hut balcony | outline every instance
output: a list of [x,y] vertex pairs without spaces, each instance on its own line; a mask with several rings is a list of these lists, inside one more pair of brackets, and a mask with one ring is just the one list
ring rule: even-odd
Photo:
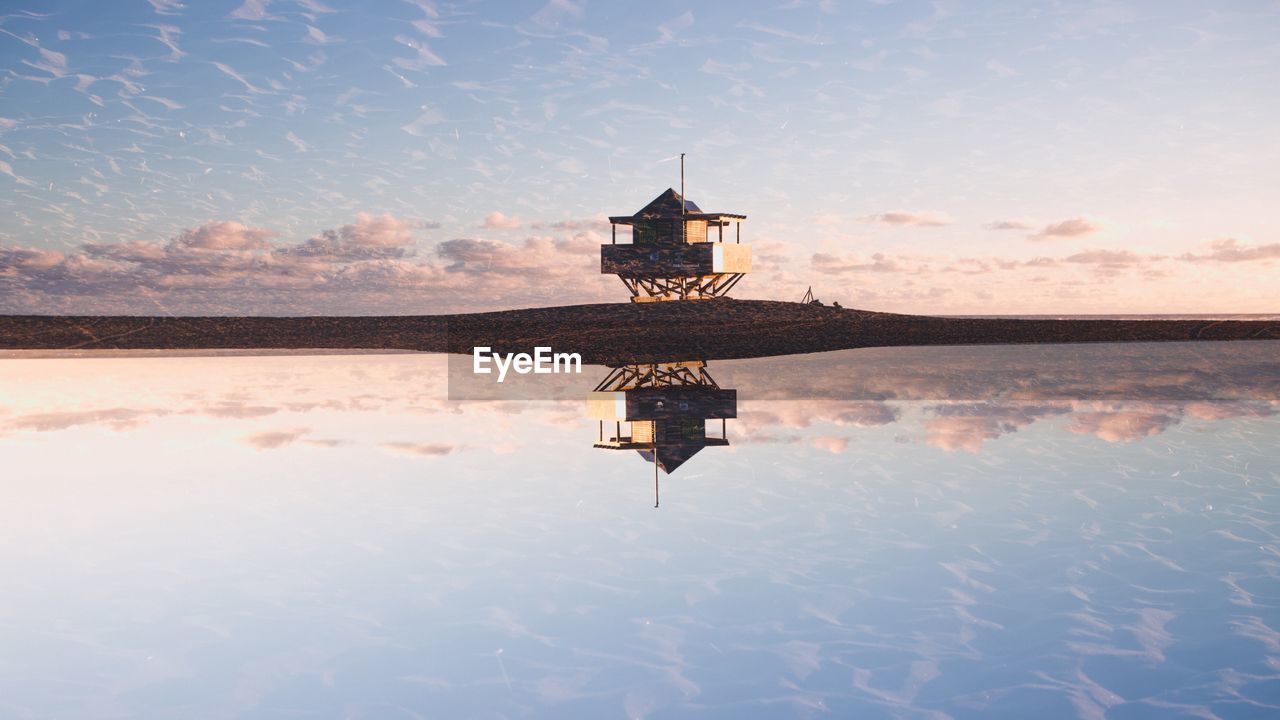
[[738,274],[751,272],[751,246],[717,242],[696,242],[690,243],[666,245],[618,244],[601,245],[601,273],[628,277],[692,277],[719,274]]
[[650,449],[656,446],[670,449],[682,446],[692,449],[709,446],[726,446],[730,444],[725,436],[723,425],[719,428],[720,436],[709,435],[706,422],[696,417],[675,422],[651,421],[633,421],[624,425],[620,423],[608,428],[602,423],[598,440],[592,447],[604,449]]
[[591,392],[588,396],[588,417],[592,419],[627,422],[660,420],[668,421],[691,417],[710,419],[736,418],[736,390],[702,386],[667,386],[607,392]]

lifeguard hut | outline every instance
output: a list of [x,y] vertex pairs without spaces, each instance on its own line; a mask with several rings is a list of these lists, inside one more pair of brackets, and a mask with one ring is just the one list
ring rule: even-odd
[[[695,204],[669,188],[632,216],[611,216],[612,242],[601,249],[601,273],[618,275],[631,293],[633,302],[707,299],[725,296],[751,268],[750,246],[741,244],[741,222],[747,217],[741,214],[704,212]],[[631,226],[632,241],[628,244],[617,244],[618,225]],[[731,240],[726,240],[726,230],[732,225]]]
[[[655,508],[657,501],[659,469],[669,475],[706,446],[728,446],[725,419],[736,418],[736,390],[720,388],[701,360],[620,366],[616,368],[588,395],[588,417],[599,420],[599,437],[594,448],[637,451],[645,461],[654,463]],[[707,434],[708,420],[720,420],[719,437]]]

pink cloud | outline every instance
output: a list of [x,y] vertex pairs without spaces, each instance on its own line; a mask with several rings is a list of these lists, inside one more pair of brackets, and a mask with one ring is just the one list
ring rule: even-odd
[[828,436],[820,436],[812,440],[813,447],[835,454],[840,454],[845,452],[850,442],[850,438],[846,437]]
[[276,449],[290,445],[310,432],[309,428],[296,428],[298,429],[259,432],[246,437],[245,441],[259,450]]
[[126,430],[140,425],[143,421],[154,417],[169,414],[166,410],[117,407],[103,409],[47,412],[20,416],[12,419],[4,424],[7,429],[22,430],[30,430],[40,432],[56,431],[82,425],[105,425],[115,430]]
[[622,284],[599,273],[598,252],[604,237],[591,231],[530,237],[518,244],[466,239],[449,240],[422,253],[413,236],[424,224],[398,218],[359,213],[353,223],[321,232],[299,243],[267,242],[277,233],[231,221],[215,221],[182,232],[168,241],[139,240],[112,244],[88,243],[68,253],[21,248],[0,248],[0,313],[127,314],[341,314],[430,313],[576,302],[599,302],[624,298]]
[[1277,409],[1271,405],[1255,402],[1229,401],[1225,402],[1202,402],[1190,403],[1183,409],[1185,414],[1190,417],[1202,420],[1215,421],[1238,417],[1268,417],[1276,413]]
[[1013,220],[1002,220],[986,223],[984,227],[991,230],[1027,230],[1032,229],[1032,225],[1023,221]]
[[953,272],[971,275],[979,275],[991,273],[1000,270],[1011,270],[1022,267],[1022,263],[994,258],[959,258],[953,263],[943,268],[942,272]]
[[66,255],[62,252],[20,248],[0,248],[0,278],[15,275],[22,271],[45,271],[56,266],[65,261]]
[[898,421],[901,413],[897,407],[883,402],[866,400],[849,401],[813,398],[783,402],[761,401],[745,401],[740,404],[738,428],[744,432],[776,435],[780,428],[792,429],[806,428],[816,423],[828,423],[842,427],[865,428],[887,425]]
[[872,255],[869,261],[861,261],[855,256],[840,256],[824,253],[815,253],[811,258],[811,265],[814,270],[827,274],[841,274],[853,272],[897,273],[919,271],[918,267],[905,265],[897,260],[888,257],[882,253],[876,253]]
[[488,214],[481,225],[485,229],[509,230],[521,227],[521,220],[517,217],[509,217],[498,211],[495,211]]
[[174,239],[173,243],[195,249],[222,250],[256,250],[266,248],[269,240],[278,234],[269,230],[249,228],[239,222],[231,221],[213,221],[194,229],[185,231]]
[[[586,231],[609,232],[611,224],[605,216],[573,220],[566,220],[550,222],[536,222],[529,224],[533,230],[545,230],[575,232]],[[620,234],[628,228],[619,228]]]
[[934,411],[939,415],[925,423],[925,444],[949,451],[963,450],[974,453],[979,452],[985,442],[1013,432],[1042,418],[1068,413],[1071,408],[1062,404],[1018,404],[1012,405],[976,403],[937,406]]
[[383,443],[381,447],[401,453],[422,456],[443,456],[455,452],[458,448],[454,445],[434,443],[417,443],[398,441],[394,442]]
[[947,451],[964,450],[973,453],[978,453],[986,441],[995,439],[1001,435],[1000,429],[983,417],[944,417],[931,420],[926,423],[926,444]]
[[303,257],[351,260],[393,258],[403,257],[408,253],[406,249],[413,241],[412,232],[414,224],[388,215],[374,216],[360,212],[355,223],[333,230],[327,230],[299,245],[280,251]]
[[1143,264],[1164,259],[1165,256],[1157,255],[1143,255],[1124,250],[1091,249],[1065,257],[1064,262],[1083,264],[1092,264],[1115,267],[1124,267]]
[[1075,412],[1069,430],[1076,433],[1093,435],[1110,443],[1128,443],[1159,434],[1179,420],[1180,412],[1175,409],[1165,410],[1149,407],[1125,408],[1125,407],[1087,412]]
[[1027,237],[1033,240],[1046,240],[1081,236],[1093,233],[1100,229],[1098,225],[1081,217],[1077,217],[1049,224],[1036,233]]
[[890,225],[911,226],[939,227],[951,224],[951,220],[944,216],[932,213],[923,213],[899,211],[892,211],[871,216],[867,219],[872,221]]
[[520,246],[484,239],[455,239],[439,243],[437,255],[450,263],[447,268],[450,272],[512,274],[528,274],[532,271],[548,270],[555,262],[568,263],[570,257],[576,258],[574,267],[583,266],[587,257],[597,275],[601,239],[589,233],[580,233],[570,238],[528,237]]
[[1179,256],[1179,260],[1194,262],[1237,262],[1266,261],[1280,259],[1280,243],[1252,246],[1242,246],[1235,238],[1226,238],[1215,241],[1210,244],[1210,252],[1202,254],[1195,254],[1189,253]]

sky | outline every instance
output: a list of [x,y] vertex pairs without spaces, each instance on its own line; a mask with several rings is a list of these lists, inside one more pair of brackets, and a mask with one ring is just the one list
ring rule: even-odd
[[63,2],[10,0],[0,11],[0,313],[419,314],[626,300],[622,283],[599,274],[598,245],[609,240],[608,215],[630,214],[679,180],[678,153],[687,153],[688,196],[705,210],[746,214],[742,240],[753,245],[754,272],[734,290],[737,297],[798,300],[811,285],[819,298],[865,309],[938,314],[1273,313],[1280,311],[1280,225],[1273,196],[1280,185],[1280,43],[1280,3],[1034,3],[810,2],[728,3],[473,2],[290,0]]

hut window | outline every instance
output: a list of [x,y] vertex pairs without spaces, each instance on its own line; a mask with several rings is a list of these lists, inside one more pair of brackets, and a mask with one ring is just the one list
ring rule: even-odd
[[701,243],[707,241],[707,221],[703,220],[694,220],[685,222],[686,242],[691,243]]
[[652,442],[655,438],[654,428],[655,424],[653,421],[638,421],[632,423],[632,442],[641,443]]
[[651,225],[638,223],[632,228],[633,238],[633,243],[643,245],[656,243],[657,238],[657,234],[655,229]]

